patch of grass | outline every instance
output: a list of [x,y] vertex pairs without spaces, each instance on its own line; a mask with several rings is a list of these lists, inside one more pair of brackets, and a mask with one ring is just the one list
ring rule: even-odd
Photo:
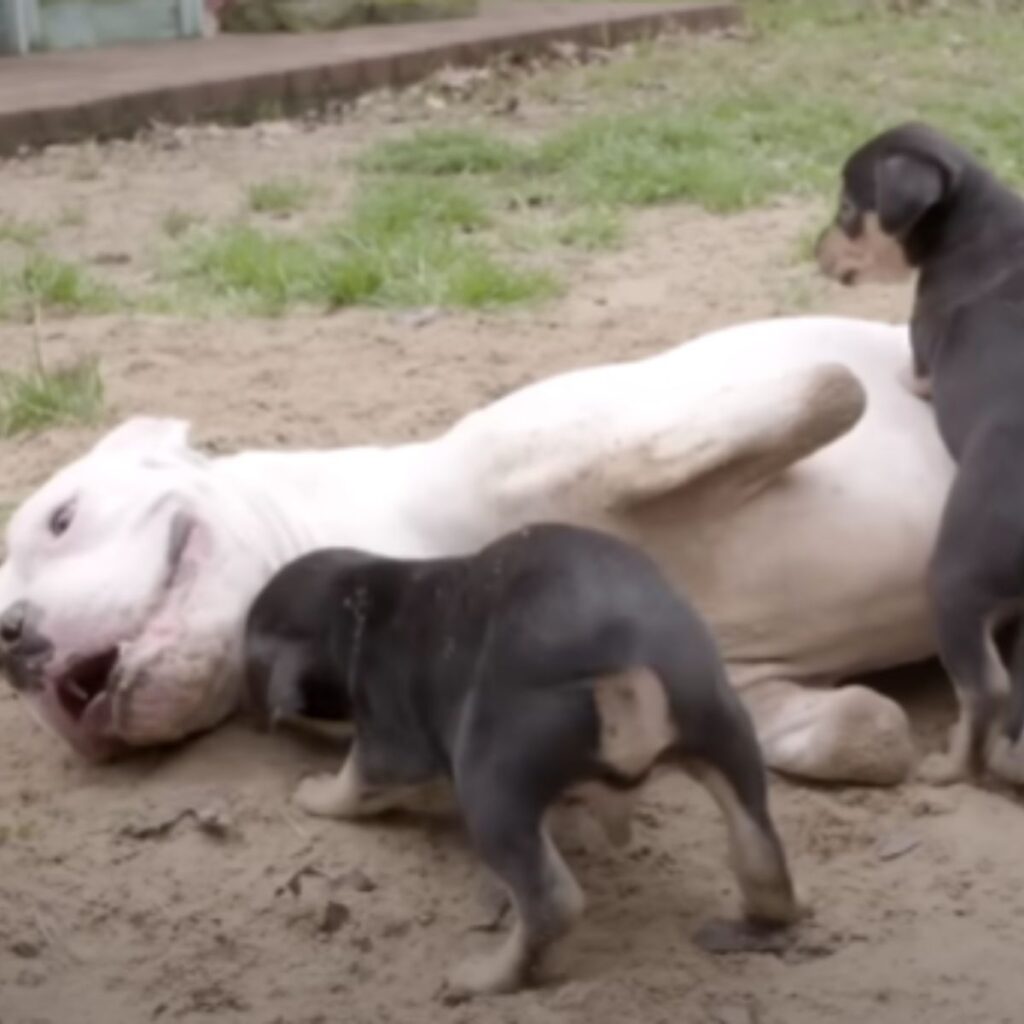
[[7,215],[0,215],[0,243],[6,242],[23,247],[30,247],[35,245],[45,236],[46,230],[45,226],[35,221],[22,219]]
[[521,169],[527,159],[523,149],[484,131],[448,129],[421,129],[409,137],[384,142],[370,148],[358,162],[362,171],[398,174],[436,175],[490,174]]
[[361,301],[378,305],[404,308],[428,306],[481,309],[521,304],[555,296],[560,287],[553,276],[545,271],[518,267],[496,257],[480,243],[433,232],[415,232],[385,240],[355,236],[349,238],[350,251],[361,266],[374,268],[377,285],[372,293],[362,297]]
[[169,238],[176,239],[185,234],[199,220],[196,216],[177,207],[173,207],[166,211],[161,220],[161,230]]
[[179,281],[204,297],[252,314],[277,316],[296,306],[338,307],[356,304],[407,307],[426,305],[481,308],[521,303],[555,294],[559,285],[547,272],[509,265],[490,252],[477,233],[490,222],[484,206],[473,193],[447,182],[397,179],[372,184],[360,191],[347,220],[310,234],[271,233],[246,224],[234,224],[187,245],[176,271]]
[[366,276],[372,267],[373,291],[362,299],[390,306],[436,305],[469,308],[486,308],[523,303],[555,294],[559,286],[547,272],[515,267],[494,256],[477,236],[493,221],[481,197],[463,184],[419,178],[393,178],[368,184],[358,194],[349,219],[337,232],[337,239]]
[[64,315],[79,313],[107,313],[118,306],[118,296],[112,287],[98,281],[79,265],[62,260],[40,251],[32,251],[24,259],[20,267],[15,270],[0,271],[0,317],[28,319],[37,312]]
[[[540,143],[532,164],[534,171],[561,177],[570,196],[607,207],[649,205],[671,201],[690,201],[714,212],[731,212],[753,207],[782,192],[798,192],[823,185],[845,152],[839,140],[868,131],[870,122],[841,100],[811,97],[783,88],[772,93],[725,97],[707,105],[591,116],[550,135]],[[834,135],[823,135],[823,123]]]
[[[702,88],[679,103],[656,102],[621,110],[616,88],[630,98],[657,77],[655,69],[672,70],[678,81],[664,87],[681,89],[683,67],[669,63],[665,52],[653,50],[632,62],[615,62],[584,73],[583,82],[614,87],[603,92],[609,111],[578,118],[532,142],[513,143],[485,131],[428,129],[372,147],[358,163],[363,172],[451,176],[488,176],[499,186],[517,188],[545,182],[570,205],[597,205],[606,209],[687,200],[715,212],[730,212],[756,206],[779,193],[820,188],[846,151],[847,142],[874,127],[870,115],[858,108],[854,91],[849,100],[830,98],[821,88],[809,90],[786,73],[767,85],[740,71],[699,82]],[[750,57],[739,43],[720,43],[697,50],[697,61],[707,63]],[[671,51],[673,61],[681,61],[676,50]],[[696,56],[686,48],[688,62]]]
[[[568,193],[590,200],[629,205],[685,200],[722,213],[761,204],[781,194],[832,194],[843,158],[857,143],[879,129],[906,119],[930,119],[976,150],[1011,180],[1024,183],[1024,148],[1020,143],[1020,113],[1024,100],[1024,81],[1017,71],[1024,46],[1024,19],[1009,16],[1007,4],[923,4],[919,14],[905,14],[852,0],[749,0],[746,6],[751,32],[743,39],[695,39],[682,46],[668,42],[643,45],[633,58],[542,77],[531,86],[549,97],[580,102],[603,112],[573,122],[541,139],[538,166],[565,180]],[[1003,83],[995,95],[989,86],[993,79]]]
[[718,211],[734,210],[761,200],[773,189],[775,172],[764,164],[753,173],[738,161],[734,144],[715,146],[705,125],[658,114],[627,117],[593,117],[547,139],[540,147],[537,164],[543,171],[568,177],[572,194],[588,201],[608,205],[644,205],[686,198]]
[[[430,127],[371,146],[357,161],[359,182],[352,208],[341,223],[289,235],[237,224],[204,233],[189,231],[175,275],[202,300],[251,312],[279,314],[297,305],[500,305],[554,294],[560,286],[548,273],[506,263],[502,253],[531,254],[563,246],[595,251],[621,242],[629,208],[686,201],[723,215],[759,206],[785,195],[810,196],[832,204],[842,160],[855,144],[882,128],[908,118],[931,120],[975,150],[1013,183],[1024,184],[1024,147],[1020,127],[1024,80],[1019,71],[1024,35],[1021,0],[926,2],[911,15],[859,0],[747,0],[748,31],[735,38],[707,37],[645,41],[629,56],[538,75],[523,86],[559,102],[534,138],[510,137],[486,128]],[[269,182],[249,193],[249,207],[262,214],[294,210],[295,182]],[[817,224],[794,241],[794,259],[809,259]],[[791,304],[811,301],[796,288]]]
[[213,301],[227,302],[231,307],[254,315],[279,316],[294,307],[306,305],[334,308],[358,304],[406,307],[425,305],[479,308],[523,302],[553,294],[557,288],[552,278],[542,272],[519,269],[502,263],[478,245],[460,243],[449,236],[423,232],[383,239],[356,235],[339,228],[330,236],[299,238],[270,234],[243,225],[215,235],[191,252],[181,272],[182,280]]
[[110,311],[116,304],[116,296],[112,288],[96,280],[84,269],[76,264],[62,260],[44,253],[33,253],[26,260],[20,273],[20,283],[26,298],[46,311],[66,314],[75,313],[100,313]]
[[183,284],[201,294],[226,300],[231,306],[259,315],[278,316],[292,305],[315,302],[323,293],[322,260],[317,246],[305,239],[269,234],[246,224],[233,224],[189,242],[175,274]]
[[560,244],[589,251],[611,249],[621,244],[624,236],[624,226],[621,214],[613,208],[592,206],[570,216],[557,226],[555,234],[557,240]]
[[446,181],[409,177],[373,181],[363,186],[356,196],[350,218],[351,232],[363,237],[370,236],[385,239],[430,230],[469,232],[481,230],[489,225],[491,217],[481,196],[474,190]]
[[103,412],[104,389],[98,361],[88,357],[50,370],[38,364],[29,371],[18,373],[8,372],[0,373],[0,437],[36,432],[63,423],[94,423]]
[[277,178],[254,184],[249,187],[247,194],[247,205],[251,212],[282,216],[297,212],[305,208],[311,201],[316,191],[312,184],[293,178]]
[[480,309],[520,304],[556,296],[561,290],[560,284],[551,273],[543,270],[515,268],[493,257],[483,250],[463,249],[450,260],[442,287],[436,290],[437,298],[431,303]]

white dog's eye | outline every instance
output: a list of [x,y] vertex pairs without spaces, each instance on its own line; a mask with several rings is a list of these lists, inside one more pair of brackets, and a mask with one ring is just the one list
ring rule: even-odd
[[54,536],[58,537],[64,534],[70,526],[74,515],[74,502],[69,501],[58,507],[51,515],[48,524],[50,533]]

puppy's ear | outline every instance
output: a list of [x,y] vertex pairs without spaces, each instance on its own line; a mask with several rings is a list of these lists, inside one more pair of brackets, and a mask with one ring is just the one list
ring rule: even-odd
[[950,173],[938,163],[918,155],[897,153],[884,157],[876,166],[875,177],[877,213],[882,230],[890,236],[903,237],[932,208],[946,196],[951,185]]

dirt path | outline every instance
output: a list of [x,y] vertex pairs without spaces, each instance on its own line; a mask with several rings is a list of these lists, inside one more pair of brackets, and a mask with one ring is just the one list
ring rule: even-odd
[[[0,690],[0,1021],[4,1024],[110,1024],[211,1018],[257,1024],[495,1022],[798,1024],[929,1021],[933,1024],[1009,1024],[1020,1020],[1019,920],[1024,908],[1018,852],[1024,847],[1024,814],[1007,798],[960,787],[941,793],[910,785],[894,792],[808,789],[774,781],[774,801],[799,881],[818,916],[786,955],[711,960],[689,938],[702,919],[733,907],[720,824],[702,794],[681,780],[665,779],[646,800],[633,847],[618,855],[587,834],[570,852],[592,902],[584,924],[554,964],[555,981],[533,993],[453,1008],[436,1000],[441,971],[457,956],[490,938],[466,930],[478,918],[469,859],[455,830],[412,823],[359,827],[310,821],[289,810],[286,797],[297,775],[327,758],[282,737],[262,739],[235,726],[180,750],[101,770],[84,768],[32,724],[9,693]],[[420,436],[439,429],[469,408],[523,382],[570,366],[652,352],[698,331],[746,318],[806,308],[896,317],[906,305],[905,292],[846,293],[831,289],[792,259],[798,240],[820,211],[786,204],[725,220],[678,208],[639,215],[623,252],[579,261],[570,297],[538,311],[504,316],[446,315],[422,324],[407,316],[362,311],[273,322],[181,322],[125,318],[43,324],[47,356],[86,351],[102,356],[112,422],[130,411],[167,412],[194,418],[200,439],[215,446],[329,444]],[[139,162],[130,149],[84,181],[26,164],[4,181],[12,200],[55,210],[79,196],[110,223],[89,228],[89,246],[131,252],[136,232],[158,217],[185,161],[201,207],[213,213],[236,198],[221,183],[253,162],[270,174],[297,154],[230,135],[195,150]],[[15,500],[95,437],[105,425],[0,443],[1,499]],[[945,689],[901,675],[896,689],[909,694],[928,743],[949,712]],[[31,343],[29,327],[0,329],[0,361],[20,362]],[[123,161],[147,170],[133,178]]]

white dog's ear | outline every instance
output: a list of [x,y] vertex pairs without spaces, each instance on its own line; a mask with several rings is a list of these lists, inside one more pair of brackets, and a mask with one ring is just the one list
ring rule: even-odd
[[109,432],[95,444],[93,451],[98,452],[136,452],[146,454],[159,454],[186,453],[189,449],[190,422],[174,418],[140,417],[130,418]]

